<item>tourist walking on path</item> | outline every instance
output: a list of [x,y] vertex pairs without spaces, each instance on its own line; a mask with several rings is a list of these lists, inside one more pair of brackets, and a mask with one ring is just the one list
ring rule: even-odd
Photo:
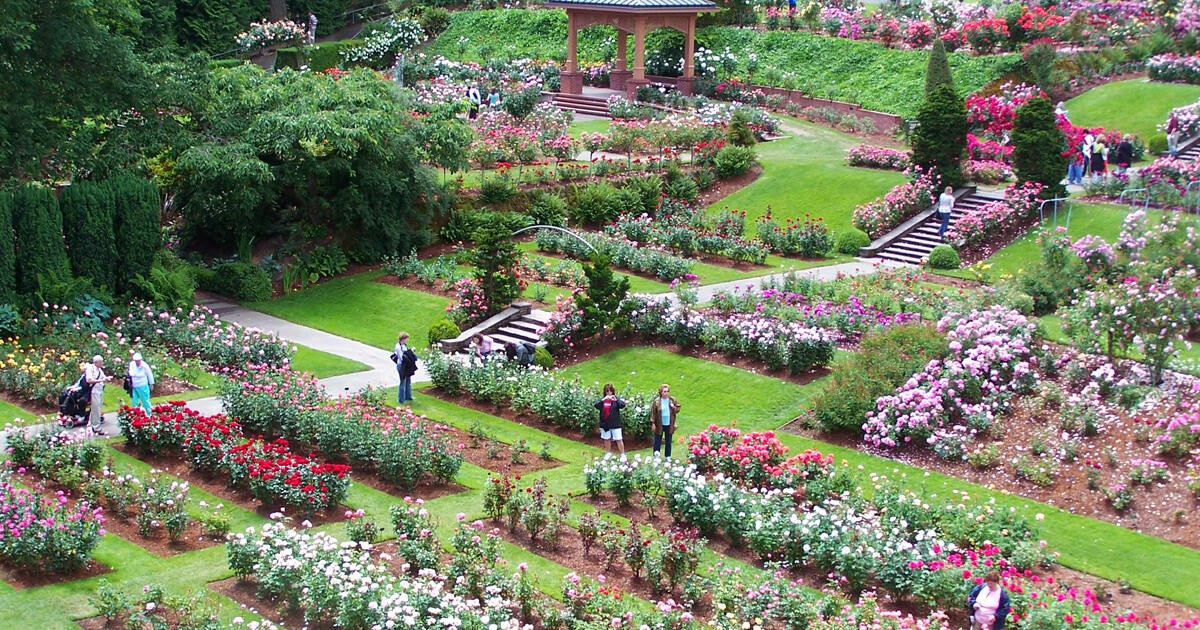
[[650,414],[653,436],[653,452],[657,453],[662,449],[665,457],[671,457],[672,438],[676,429],[677,416],[680,406],[676,399],[669,395],[670,387],[666,384],[661,384],[658,389],[658,395],[651,405]]
[[944,242],[946,233],[949,227],[950,219],[956,202],[952,186],[946,186],[944,192],[939,196],[937,204],[937,211],[939,216],[940,222],[938,233],[940,239]]
[[482,96],[477,85],[473,85],[467,90],[468,102],[468,116],[470,120],[475,120],[480,110],[482,102]]
[[604,385],[601,399],[594,404],[595,408],[599,410],[600,414],[599,426],[601,439],[604,444],[606,452],[611,453],[613,444],[615,443],[621,456],[625,455],[623,440],[621,410],[626,407],[626,402],[616,395],[614,386],[610,383]]
[[414,351],[408,346],[409,334],[405,332],[400,332],[392,356],[395,363],[400,380],[397,399],[399,404],[413,401],[411,381],[417,370],[417,357]]
[[992,571],[985,575],[983,583],[977,585],[970,591],[968,599],[972,630],[1003,630],[1010,608],[1010,601],[1008,593],[1000,586],[1000,574],[996,571]]
[[148,415],[151,410],[150,393],[155,381],[153,372],[149,365],[144,361],[140,352],[135,352],[131,358],[127,373],[130,379],[131,389],[131,407],[141,407]]
[[89,428],[93,434],[101,436],[106,435],[101,428],[103,420],[102,410],[104,391],[104,383],[112,379],[103,370],[104,358],[100,355],[95,355],[90,363],[84,368],[84,376],[87,383],[92,386],[90,402]]

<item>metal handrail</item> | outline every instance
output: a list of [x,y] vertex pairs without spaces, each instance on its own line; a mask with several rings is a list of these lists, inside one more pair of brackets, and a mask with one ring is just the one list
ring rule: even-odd
[[596,248],[579,234],[569,229],[550,225],[532,225],[512,232],[512,237],[529,230],[540,229],[550,229],[558,231],[573,237],[585,245],[594,253],[599,253]]
[[1190,181],[1185,188],[1183,199],[1186,213],[1200,213],[1200,181]]
[[1069,229],[1070,218],[1073,205],[1070,197],[1061,197],[1043,200],[1039,205],[1040,222],[1045,222],[1045,208],[1048,203],[1053,203],[1053,221],[1056,228],[1058,224],[1058,212],[1060,202],[1066,202],[1067,211],[1066,216],[1065,227]]
[[1139,198],[1142,202],[1142,210],[1148,209],[1150,198],[1149,188],[1136,188],[1134,189],[1127,189],[1121,192],[1118,199],[1118,204],[1123,204],[1128,193],[1130,197],[1130,201],[1129,205],[1131,210],[1136,209]]

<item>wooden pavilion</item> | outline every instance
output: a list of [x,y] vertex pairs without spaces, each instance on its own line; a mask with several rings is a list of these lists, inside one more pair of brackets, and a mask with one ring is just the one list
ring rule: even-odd
[[[696,18],[699,13],[719,10],[711,0],[546,0],[545,7],[566,9],[568,19],[567,61],[561,75],[561,93],[581,95],[583,84],[577,61],[577,31],[590,26],[606,25],[615,27],[618,31],[616,65],[610,74],[610,88],[623,91],[632,97],[640,86],[649,83],[645,71],[645,33],[664,27],[677,30],[685,35],[683,76],[673,81],[682,94],[691,94],[694,77],[694,59]],[[634,59],[632,71],[627,66],[627,39],[631,33],[634,38]]]

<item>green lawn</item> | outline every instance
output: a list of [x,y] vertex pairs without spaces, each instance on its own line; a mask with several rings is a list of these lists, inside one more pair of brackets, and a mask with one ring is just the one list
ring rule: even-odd
[[886,194],[892,187],[905,181],[905,176],[899,172],[851,167],[844,163],[845,150],[862,142],[858,138],[790,117],[783,117],[786,138],[756,145],[764,173],[750,185],[711,205],[708,211],[715,212],[726,206],[747,211],[747,232],[753,233],[755,220],[769,209],[780,225],[788,218],[803,219],[806,214],[822,218],[834,235],[851,227],[853,210],[856,206]]
[[[1114,204],[1074,202],[1071,207],[1071,214],[1068,235],[1074,240],[1089,234],[1100,236],[1112,244],[1119,235],[1123,219],[1129,212],[1129,207]],[[986,259],[992,279],[1015,275],[1040,259],[1040,249],[1036,242],[1036,231],[1032,230]],[[968,278],[973,277],[972,273],[964,269],[936,272],[952,276]],[[1147,217],[1152,221],[1161,220],[1162,212],[1150,209]],[[1058,225],[1066,225],[1065,209],[1060,209]],[[1051,228],[1054,224],[1052,217],[1048,216],[1044,225]]]
[[32,413],[20,407],[6,401],[0,400],[0,429],[6,424],[11,424],[14,426],[23,426],[39,423],[45,421],[41,416]]
[[369,370],[369,366],[350,359],[297,344],[291,367],[295,370],[309,372],[320,378],[335,376]]
[[1136,134],[1145,140],[1158,133],[1156,126],[1165,123],[1167,115],[1171,109],[1196,102],[1200,97],[1200,85],[1152,82],[1143,78],[1108,83],[1092,89],[1068,101],[1066,105],[1071,122],[1079,126],[1093,127],[1098,126]]
[[568,125],[568,134],[573,138],[578,139],[582,133],[598,133],[607,134],[610,127],[609,120],[605,119],[600,119],[596,120],[575,120]]
[[281,318],[384,349],[389,349],[394,345],[397,332],[402,329],[409,331],[421,344],[431,323],[444,316],[445,308],[449,302],[446,298],[373,281],[384,273],[371,271],[335,279],[317,286],[272,301],[254,304],[253,308]]

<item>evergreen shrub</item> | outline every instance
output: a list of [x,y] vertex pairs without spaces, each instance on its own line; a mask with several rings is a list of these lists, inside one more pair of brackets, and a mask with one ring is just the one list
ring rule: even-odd
[[961,265],[961,260],[959,255],[949,244],[942,244],[935,247],[928,256],[928,265],[934,269],[958,269]]
[[852,228],[840,233],[836,239],[835,250],[839,253],[849,255],[857,255],[860,249],[869,245],[871,242],[869,235],[865,232],[856,228]]

